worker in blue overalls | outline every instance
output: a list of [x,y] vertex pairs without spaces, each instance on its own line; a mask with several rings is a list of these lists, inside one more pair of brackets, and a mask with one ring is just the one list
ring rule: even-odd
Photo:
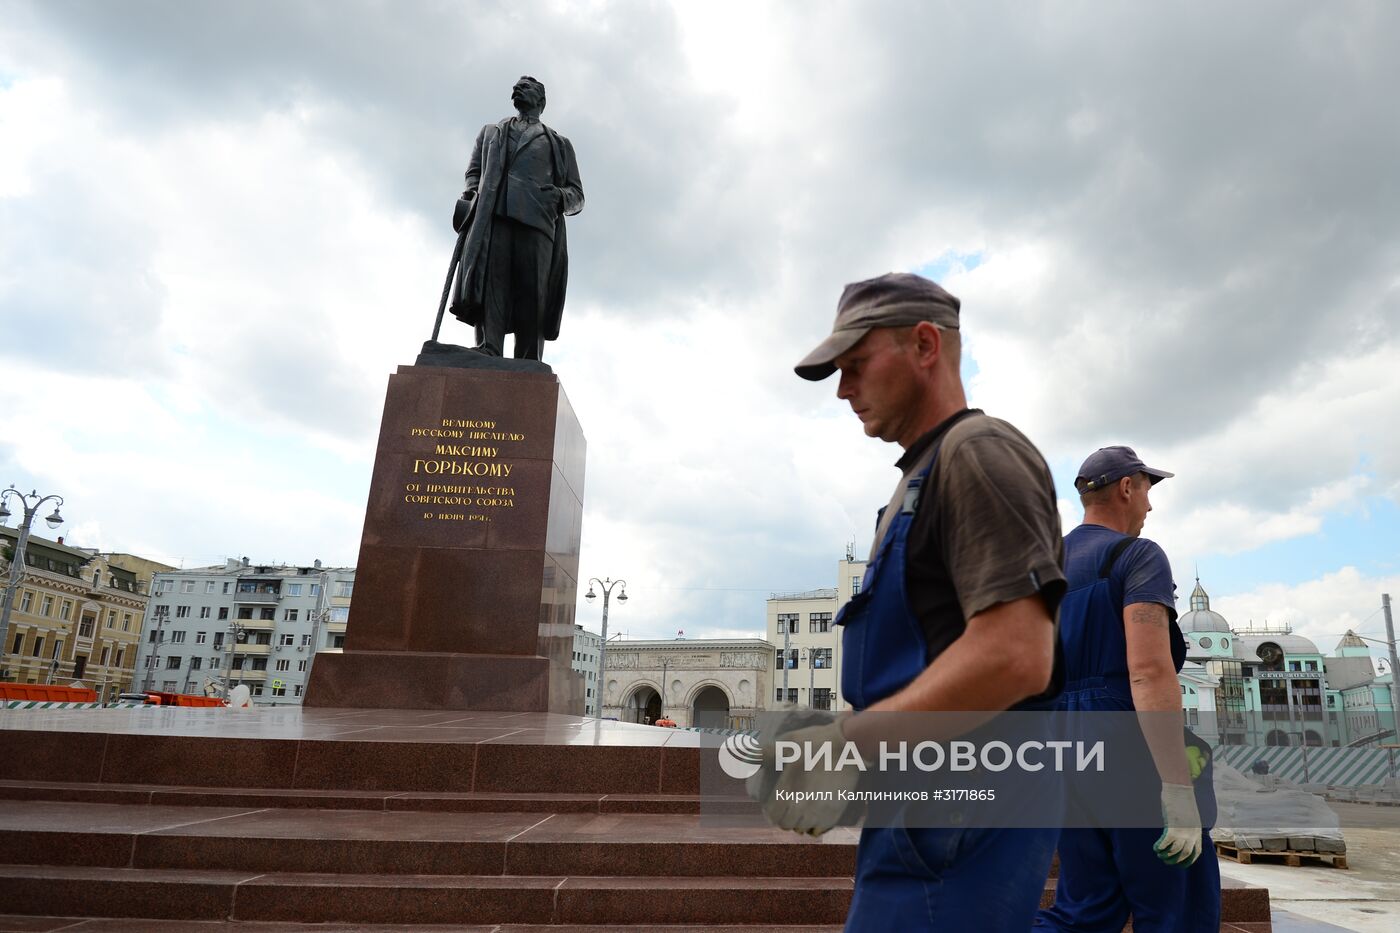
[[1175,620],[1175,587],[1166,555],[1155,542],[1139,536],[1150,509],[1150,487],[1173,474],[1146,466],[1129,447],[1100,448],[1082,464],[1075,482],[1085,509],[1084,521],[1065,538],[1065,566],[1069,589],[1061,606],[1060,627],[1066,682],[1057,706],[1088,723],[1095,711],[1135,711],[1150,760],[1145,793],[1160,793],[1161,825],[1148,828],[1066,828],[1058,841],[1060,864],[1055,903],[1037,916],[1036,929],[1097,933],[1120,932],[1131,914],[1134,933],[1218,932],[1220,921],[1219,867],[1208,833],[1215,814],[1209,746],[1184,730],[1178,673],[1185,659],[1185,644]]
[[[839,300],[833,333],[795,367],[799,376],[816,381],[840,371],[837,397],[848,402],[869,436],[901,445],[900,478],[889,506],[882,512],[861,591],[843,608],[842,694],[857,714],[823,726],[805,739],[851,742],[868,758],[876,757],[883,711],[1004,711],[1037,697],[1043,702],[1057,689],[1054,620],[1065,582],[1061,568],[1062,541],[1053,480],[1042,456],[1030,441],[1010,424],[968,408],[960,373],[959,300],[932,281],[913,274],[889,274],[847,286]],[[853,898],[846,931],[1025,931],[1032,923],[1049,871],[1056,830],[868,824],[861,833]],[[770,800],[764,811],[780,826],[813,834],[835,825],[841,807],[796,805]],[[800,790],[811,773],[789,768],[778,781],[785,791]]]

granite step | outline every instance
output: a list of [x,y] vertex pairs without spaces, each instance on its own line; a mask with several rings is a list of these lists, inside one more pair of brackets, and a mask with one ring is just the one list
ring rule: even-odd
[[839,925],[844,919],[853,886],[849,878],[466,876],[373,875],[170,870],[66,866],[0,865],[0,900],[11,913],[34,916],[123,917],[172,920],[276,921],[306,923],[452,924],[462,926],[498,924],[589,924],[613,929],[629,925],[692,924],[708,929],[725,924],[761,924],[778,919],[788,924]]
[[321,923],[307,924],[289,922],[156,920],[67,917],[28,917],[0,915],[0,933],[149,933],[450,933],[603,933],[784,933],[841,933],[842,925],[770,925],[766,924],[720,925],[578,925],[572,924],[550,925],[485,924],[479,925]]
[[707,809],[724,805],[743,805],[747,798],[737,798],[727,801],[695,795],[468,792],[415,792],[411,791],[172,786],[159,784],[125,784],[0,780],[0,800],[34,800],[143,805],[283,808],[287,809],[392,810],[450,812],[616,813],[700,813],[703,799]]
[[[852,891],[851,878],[454,876],[275,873],[56,866],[0,865],[0,900],[10,912],[27,916],[129,917],[150,920],[222,921],[267,922],[330,924],[451,924],[458,930],[481,924],[536,924],[554,930],[567,923],[611,930],[636,925],[690,924],[702,930],[747,924],[839,925],[845,917]],[[1268,891],[1228,881],[1222,887],[1222,924],[1242,924],[1253,930],[1269,930]],[[1046,906],[1053,898],[1053,888],[1048,882],[1041,901]]]
[[754,878],[851,876],[854,871],[856,833],[842,828],[815,840],[768,827],[706,826],[698,816],[685,814],[467,813],[113,805],[99,803],[0,800],[0,863],[65,865],[116,868],[243,870],[258,872],[337,872],[392,875],[639,876],[695,877],[740,874]]

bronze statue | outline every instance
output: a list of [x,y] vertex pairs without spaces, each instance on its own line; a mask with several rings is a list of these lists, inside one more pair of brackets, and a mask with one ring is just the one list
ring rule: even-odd
[[[567,281],[567,249],[564,217],[582,211],[583,193],[573,148],[569,140],[539,122],[546,98],[543,83],[524,75],[514,86],[511,97],[518,115],[485,126],[478,133],[453,221],[459,237],[438,317],[438,328],[449,292],[453,316],[476,328],[476,355],[502,357],[505,333],[515,334],[513,354],[516,359],[541,360],[544,341],[558,338]],[[439,347],[436,328],[430,346]]]

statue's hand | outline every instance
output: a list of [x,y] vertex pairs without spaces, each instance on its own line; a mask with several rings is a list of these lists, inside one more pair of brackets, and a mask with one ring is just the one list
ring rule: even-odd
[[540,190],[545,197],[552,200],[557,213],[562,209],[563,195],[562,191],[556,186],[552,185],[541,185]]

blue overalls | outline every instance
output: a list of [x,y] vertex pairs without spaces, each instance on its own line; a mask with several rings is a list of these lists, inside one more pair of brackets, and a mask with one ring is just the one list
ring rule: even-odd
[[[1219,867],[1209,832],[1216,813],[1212,782],[1213,769],[1207,757],[1207,766],[1195,783],[1197,803],[1204,827],[1202,855],[1189,867],[1169,865],[1160,860],[1153,849],[1162,828],[1065,828],[1058,841],[1059,874],[1054,905],[1038,913],[1034,928],[1082,933],[1120,933],[1131,914],[1135,933],[1218,932],[1220,925]],[[1134,711],[1128,674],[1121,588],[1112,586],[1112,566],[1133,538],[1105,536],[1091,562],[1079,563],[1066,559],[1068,590],[1060,605],[1060,634],[1066,662],[1066,684],[1056,707],[1070,714],[1068,728],[1072,729],[1074,712]],[[1180,629],[1171,621],[1171,639],[1174,665],[1179,672],[1186,657]],[[1160,778],[1155,784],[1142,790],[1160,796]]]
[[[862,830],[857,853],[855,893],[844,929],[849,933],[883,933],[926,930],[1024,933],[1032,923],[1049,871],[1057,831],[1053,829],[866,827]],[[936,443],[924,468],[908,480],[900,510],[892,520],[865,574],[861,590],[842,610],[836,623],[843,626],[842,695],[853,708],[861,710],[901,690],[927,667],[927,644],[919,619],[910,611],[906,593],[906,545],[921,487],[926,484],[938,451]]]

